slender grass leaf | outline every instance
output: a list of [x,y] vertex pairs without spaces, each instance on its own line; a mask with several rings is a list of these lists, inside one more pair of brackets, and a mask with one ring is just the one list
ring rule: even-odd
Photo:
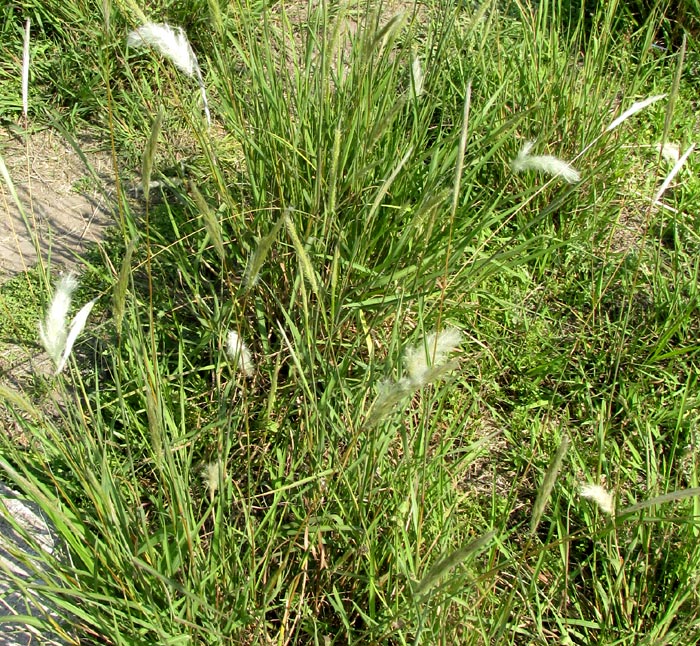
[[285,221],[285,214],[282,214],[269,233],[260,240],[248,263],[245,271],[243,283],[245,292],[249,291],[258,281],[260,271],[279,232]]
[[549,499],[558,475],[569,447],[569,436],[565,433],[562,437],[560,444],[547,470],[533,507],[530,530],[533,534],[536,531]]
[[145,200],[148,204],[150,193],[151,179],[158,140],[160,134],[164,112],[163,106],[161,105],[151,127],[151,132],[142,156],[142,187]]
[[126,294],[129,278],[131,274],[131,261],[134,249],[138,241],[138,236],[134,236],[127,246],[121,265],[117,281],[114,288],[113,295],[113,301],[115,324],[118,336],[121,336],[122,325],[125,309]]
[[466,546],[458,549],[434,565],[423,578],[420,582],[415,585],[414,590],[416,595],[423,595],[431,589],[445,574],[471,556],[481,551],[489,545],[496,535],[496,532],[492,530],[471,542]]

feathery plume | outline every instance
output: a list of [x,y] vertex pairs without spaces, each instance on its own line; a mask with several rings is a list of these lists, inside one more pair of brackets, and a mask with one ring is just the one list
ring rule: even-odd
[[680,157],[680,153],[679,144],[667,142],[663,144],[657,144],[656,148],[659,152],[662,158],[670,162],[677,163]]
[[158,51],[167,58],[187,76],[193,76],[198,65],[197,60],[184,31],[180,26],[174,29],[169,25],[149,22],[128,34],[127,39],[127,46],[135,48],[142,47],[152,47]]
[[75,341],[84,328],[89,314],[97,299],[95,299],[84,305],[72,321],[69,330],[66,323],[73,292],[78,288],[78,282],[74,274],[69,273],[61,277],[56,286],[55,293],[44,321],[39,323],[39,333],[42,344],[56,366],[55,374],[59,374],[63,370],[72,350]]
[[461,332],[455,328],[447,328],[439,333],[433,332],[425,336],[421,344],[407,348],[405,355],[405,360],[408,377],[412,385],[416,388],[422,387],[434,380],[435,371],[444,368],[447,356],[457,348],[461,341]]
[[54,295],[44,321],[39,324],[40,339],[46,351],[57,367],[66,344],[67,334],[66,321],[73,293],[78,286],[77,278],[71,272],[62,276],[57,283]]
[[217,461],[205,465],[202,470],[202,479],[206,488],[210,498],[210,502],[213,502],[214,498],[219,486],[222,476],[225,476],[225,470],[221,460],[215,460]]
[[29,17],[26,21],[24,35],[23,61],[22,72],[22,94],[23,114],[26,120],[28,113],[28,88],[29,76],[30,54],[29,48],[30,46],[30,20]]
[[688,158],[694,149],[695,145],[693,142],[676,162],[674,166],[664,180],[664,181],[658,190],[654,198],[654,204],[658,203],[665,192],[671,184],[675,177],[682,168]]
[[202,98],[204,110],[208,125],[211,125],[211,120],[206,91],[198,62],[195,54],[182,27],[173,28],[167,24],[147,22],[137,29],[129,33],[127,37],[127,46],[136,48],[143,47],[150,47],[158,51],[186,75],[195,78],[198,84]]
[[605,130],[606,134],[614,129],[630,117],[650,105],[666,97],[666,94],[652,96],[644,100],[633,103],[632,106],[625,111],[611,123],[608,126]]
[[580,173],[568,163],[556,157],[549,155],[531,155],[530,152],[534,145],[534,141],[528,141],[523,146],[511,164],[512,171],[517,173],[529,170],[534,170],[543,172],[553,176],[558,177],[569,183],[577,183],[580,179]]
[[253,375],[254,367],[252,356],[249,350],[243,340],[235,330],[229,330],[227,337],[226,351],[229,357],[237,366],[238,369],[246,376],[250,377]]
[[461,332],[454,328],[448,328],[439,333],[433,332],[425,336],[421,342],[415,346],[408,347],[404,355],[407,376],[403,377],[396,382],[389,380],[384,381],[379,385],[377,397],[368,416],[367,424],[372,426],[378,422],[406,397],[423,387],[440,379],[456,365],[456,361],[448,361],[448,355],[457,349],[461,341]]
[[606,514],[612,514],[614,507],[612,494],[608,492],[605,488],[600,485],[583,484],[580,489],[580,496],[596,503],[601,511]]
[[81,308],[72,321],[66,341],[64,350],[56,369],[56,374],[60,373],[63,369],[67,360],[69,357],[74,343],[77,338],[84,328],[88,317],[97,299],[93,299]]

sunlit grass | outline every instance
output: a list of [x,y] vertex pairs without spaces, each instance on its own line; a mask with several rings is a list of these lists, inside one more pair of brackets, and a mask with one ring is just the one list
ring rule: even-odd
[[[681,57],[660,58],[650,48],[654,23],[633,33],[617,22],[614,4],[572,22],[560,3],[485,3],[475,10],[440,3],[397,11],[381,6],[223,6],[201,2],[191,37],[209,98],[212,126],[206,127],[196,90],[165,61],[126,52],[126,35],[149,18],[126,3],[112,5],[98,63],[105,85],[92,88],[106,135],[113,137],[119,174],[142,173],[142,200],[117,194],[121,231],[86,266],[85,279],[101,306],[67,374],[42,379],[51,404],[4,385],[0,393],[26,437],[21,445],[4,437],[0,451],[2,478],[41,506],[64,548],[38,557],[43,573],[15,585],[50,602],[56,614],[32,620],[41,628],[87,643],[416,644],[695,643],[698,632],[699,507],[697,450],[697,232],[686,206],[697,200],[692,155],[655,204],[670,169],[645,155],[676,122],[679,141],[692,128],[676,115],[689,90],[673,78]],[[38,285],[49,307],[49,282]]]

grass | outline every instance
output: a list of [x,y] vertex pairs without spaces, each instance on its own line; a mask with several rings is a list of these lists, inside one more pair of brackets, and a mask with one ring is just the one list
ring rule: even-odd
[[[404,6],[402,14],[381,5],[221,5],[214,0],[148,14],[186,27],[203,70],[215,125],[207,129],[195,86],[155,52],[125,49],[126,33],[144,19],[134,2],[108,2],[110,21],[72,1],[67,7],[92,24],[86,74],[73,91],[89,95],[90,116],[114,145],[117,178],[144,171],[144,199],[129,199],[117,181],[116,233],[99,254],[88,258],[79,303],[101,296],[69,370],[23,391],[2,384],[0,392],[26,439],[0,438],[2,478],[38,505],[55,527],[62,547],[54,555],[22,556],[37,576],[13,582],[33,604],[50,601],[53,615],[6,618],[86,644],[408,644],[694,644],[699,636],[697,321],[697,162],[692,154],[657,206],[652,199],[671,169],[654,148],[665,137],[685,149],[697,136],[692,34],[686,56],[653,48],[662,11],[635,28],[613,2],[573,19],[563,2]],[[536,140],[534,151],[570,161],[583,178],[572,185],[535,171],[514,174],[509,164],[527,140]],[[461,348],[433,366],[426,384],[405,380],[431,331],[461,330]],[[249,377],[226,351],[228,331],[234,329],[249,346],[256,369]],[[601,484],[614,495],[615,513],[608,516],[578,494],[583,483]],[[605,128],[635,102],[663,92],[668,95],[607,133]],[[67,42],[80,36],[59,14],[52,28]],[[424,72],[424,91],[418,94],[411,70],[417,56]],[[56,267],[37,282],[48,302]],[[66,46],[66,66],[78,51]]]

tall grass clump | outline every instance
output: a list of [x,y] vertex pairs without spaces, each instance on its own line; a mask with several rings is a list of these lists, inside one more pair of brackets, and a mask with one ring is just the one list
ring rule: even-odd
[[[591,29],[583,15],[567,23],[560,3],[482,3],[476,10],[443,2],[394,12],[382,5],[263,6],[209,1],[209,46],[193,44],[209,99],[212,127],[205,127],[193,88],[169,71],[170,61],[122,56],[128,34],[143,24],[179,24],[120,3],[111,5],[112,54],[126,67],[114,96],[132,96],[128,105],[107,102],[116,149],[125,132],[142,145],[143,200],[119,196],[125,244],[104,250],[104,269],[95,268],[95,290],[110,293],[99,318],[92,314],[79,360],[44,384],[51,406],[7,385],[0,391],[25,436],[22,443],[2,437],[0,470],[12,487],[37,503],[55,528],[62,550],[16,557],[35,564],[36,578],[16,581],[30,603],[53,610],[28,621],[68,639],[123,644],[690,643],[698,628],[697,464],[691,449],[696,446],[697,264],[690,260],[698,238],[680,217],[671,223],[655,203],[662,169],[637,149],[640,128],[654,137],[664,130],[664,99],[640,103],[676,90],[665,81],[669,61],[657,61],[647,48],[656,24],[613,38],[616,5],[601,3]],[[671,225],[675,247],[661,235]]]

